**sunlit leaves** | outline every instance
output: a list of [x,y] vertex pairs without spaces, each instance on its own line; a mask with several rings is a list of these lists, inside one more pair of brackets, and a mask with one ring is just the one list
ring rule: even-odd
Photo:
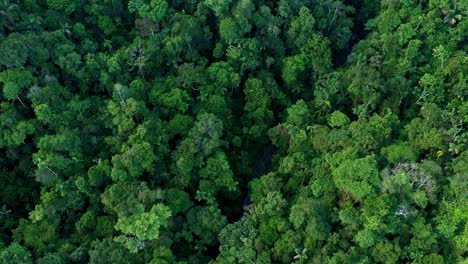
[[346,160],[340,164],[337,168],[333,170],[333,175],[335,182],[337,186],[341,191],[348,192],[358,199],[362,199],[373,192],[376,184],[378,183],[379,178],[379,173],[377,169],[376,162],[374,158],[369,156],[369,157],[353,160]]
[[14,100],[17,99],[23,89],[31,85],[35,81],[30,71],[22,69],[13,69],[11,70],[7,70],[0,73],[0,82],[4,83],[3,91],[4,97],[10,100]]
[[167,218],[171,216],[169,209],[165,206],[159,204],[153,206],[149,212],[144,212],[129,216],[124,218],[120,218],[116,224],[115,228],[125,234],[129,235],[133,235],[142,240],[156,240],[159,236],[159,232],[160,228],[166,226],[166,222]]

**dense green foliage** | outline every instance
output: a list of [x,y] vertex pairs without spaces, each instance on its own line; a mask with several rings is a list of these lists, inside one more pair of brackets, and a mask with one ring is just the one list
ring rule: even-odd
[[272,0],[0,0],[0,263],[22,264],[83,263],[347,263],[465,263],[468,256],[468,82],[468,2],[459,0]]

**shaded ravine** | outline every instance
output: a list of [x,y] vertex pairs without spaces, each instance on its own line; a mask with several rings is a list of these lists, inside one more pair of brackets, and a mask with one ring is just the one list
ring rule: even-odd
[[[256,160],[255,165],[254,171],[253,171],[251,180],[258,178],[268,173],[271,167],[272,163],[272,158],[277,149],[272,143],[271,143],[264,148],[263,155],[262,155]],[[244,195],[242,206],[243,204],[243,212],[239,217],[240,220],[246,213],[247,207],[251,204],[250,193],[249,188],[247,188],[245,196]]]

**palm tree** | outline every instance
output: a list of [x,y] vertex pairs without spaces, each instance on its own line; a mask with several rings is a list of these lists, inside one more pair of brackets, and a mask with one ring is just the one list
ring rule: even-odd
[[13,3],[10,3],[9,0],[0,0],[0,16],[3,16],[7,18],[9,25],[15,26],[15,22],[11,14],[14,9],[17,8],[17,5]]
[[442,15],[444,15],[444,23],[449,23],[447,24],[453,25],[457,24],[461,19],[462,18],[462,14],[458,9],[457,0],[453,0],[451,3],[450,7],[442,9]]

